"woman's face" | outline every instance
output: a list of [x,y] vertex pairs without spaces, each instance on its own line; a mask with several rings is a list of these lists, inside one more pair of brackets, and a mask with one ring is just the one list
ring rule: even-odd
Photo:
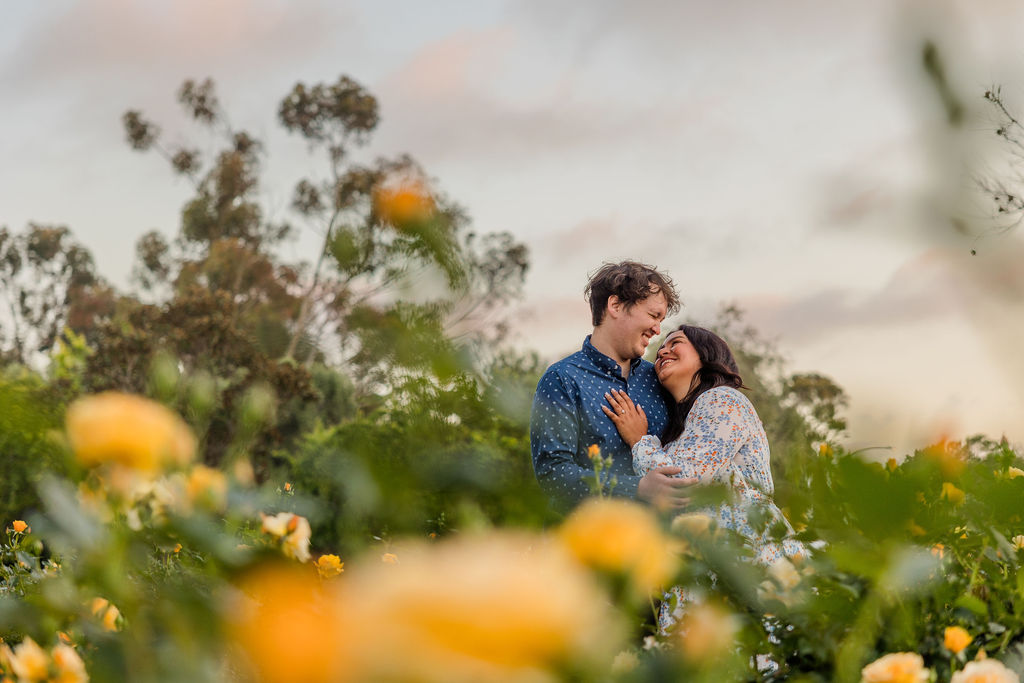
[[702,366],[696,350],[682,331],[675,331],[668,335],[658,352],[655,364],[655,371],[660,382],[673,396],[677,401],[682,400],[689,391],[694,376]]

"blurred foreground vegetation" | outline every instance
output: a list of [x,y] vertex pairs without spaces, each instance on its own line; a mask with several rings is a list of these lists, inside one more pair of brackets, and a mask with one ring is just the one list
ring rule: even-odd
[[[297,85],[280,103],[277,119],[321,160],[323,177],[296,180],[289,221],[271,221],[260,195],[261,141],[230,126],[210,81],[184,83],[178,101],[219,150],[208,159],[191,147],[164,147],[158,127],[134,110],[123,118],[129,145],[165,158],[194,188],[173,243],[154,232],[139,240],[135,290],[119,293],[95,271],[91,256],[64,227],[31,225],[22,232],[0,231],[0,293],[12,314],[0,327],[0,521],[0,670],[13,681],[301,681],[910,680],[963,678],[982,668],[1024,670],[1021,562],[1024,545],[1024,463],[1008,444],[983,439],[931,445],[901,462],[876,463],[842,451],[844,393],[825,376],[787,374],[779,356],[728,307],[712,325],[732,344],[772,444],[777,501],[814,553],[802,566],[755,567],[741,539],[715,527],[701,511],[716,491],[675,520],[623,501],[594,500],[565,521],[551,513],[533,478],[528,439],[529,405],[544,363],[505,345],[506,319],[528,269],[527,250],[509,235],[475,235],[462,213],[410,157],[356,164],[351,151],[367,142],[378,120],[376,99],[349,78],[331,84]],[[687,609],[677,634],[653,633],[650,601],[672,583],[690,586],[701,599]],[[283,261],[279,246],[300,227],[324,238],[311,263]]]

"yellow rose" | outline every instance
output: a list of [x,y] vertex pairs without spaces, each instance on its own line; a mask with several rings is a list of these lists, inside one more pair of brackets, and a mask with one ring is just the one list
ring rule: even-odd
[[627,576],[637,593],[647,595],[661,587],[672,577],[676,563],[667,538],[662,532],[657,520],[647,508],[629,501],[618,499],[590,499],[578,507],[563,524],[558,533],[560,540],[580,562],[597,570]]
[[625,650],[618,653],[614,659],[611,666],[611,673],[619,675],[626,674],[636,669],[639,663],[638,657],[631,651]]
[[329,554],[320,556],[315,563],[320,578],[325,579],[333,577],[338,575],[344,571],[344,564],[337,555]]
[[93,615],[99,617],[105,630],[110,631],[115,631],[119,630],[118,620],[121,615],[119,609],[104,598],[98,597],[92,600],[90,608]]
[[27,531],[30,532],[30,530],[26,522],[19,520],[15,520],[12,524],[13,530],[17,533],[23,533]]
[[282,512],[272,516],[261,513],[263,532],[281,540],[283,550],[285,555],[301,562],[307,562],[310,558],[309,548],[310,542],[311,530],[308,520],[301,516],[288,512]]
[[924,667],[923,660],[919,654],[903,652],[888,654],[871,663],[862,669],[861,683],[922,683],[929,679],[929,672]]
[[678,643],[680,650],[689,660],[699,662],[709,662],[714,661],[731,647],[739,626],[735,616],[718,605],[705,603],[694,605],[687,605],[684,615],[679,624]]
[[84,663],[74,648],[62,643],[55,646],[52,651],[52,658],[58,672],[57,676],[51,680],[57,683],[86,683],[89,679]]
[[198,465],[189,472],[185,487],[188,500],[193,504],[197,504],[212,510],[221,510],[226,506],[228,489],[227,479],[224,473],[219,470],[202,465]]
[[236,645],[254,674],[250,678],[268,683],[290,683],[297,681],[312,683],[332,683],[340,681],[359,680],[357,676],[348,677],[350,655],[347,648],[354,642],[354,634],[347,632],[337,594],[330,588],[336,584],[322,583],[311,573],[293,564],[258,567],[244,575],[238,585],[239,593],[223,605],[229,640]]
[[26,636],[20,644],[11,649],[7,645],[3,645],[3,657],[6,661],[11,673],[20,681],[41,681],[47,678],[49,671],[49,658],[44,650],[30,637]]
[[983,659],[985,660],[968,662],[962,671],[954,673],[951,679],[951,683],[1019,683],[1019,678],[1014,672],[1008,669],[999,661],[991,659]]
[[178,415],[159,403],[137,396],[114,392],[108,392],[77,399],[67,410],[66,427],[71,448],[80,462],[88,466],[113,463],[144,471],[151,472],[169,465],[185,465],[194,458],[197,442],[188,427]]
[[435,208],[434,202],[424,184],[420,180],[407,179],[391,187],[381,187],[374,194],[374,207],[381,220],[398,228],[427,220],[433,215]]
[[959,653],[970,644],[973,639],[966,630],[958,626],[947,627],[944,632],[944,647],[955,654]]
[[613,654],[620,650],[623,635],[616,615],[588,571],[575,562],[561,546],[532,535],[490,532],[485,536],[465,535],[432,543],[421,542],[401,549],[402,562],[382,572],[374,557],[356,564],[340,583],[345,614],[351,619],[360,641],[348,641],[354,655],[347,668],[355,680],[416,681],[420,683],[475,683],[479,681],[555,683],[564,679],[565,671],[589,665],[607,674]]
[[959,505],[963,503],[965,498],[964,492],[950,482],[944,482],[942,485],[942,497],[947,499],[954,505]]

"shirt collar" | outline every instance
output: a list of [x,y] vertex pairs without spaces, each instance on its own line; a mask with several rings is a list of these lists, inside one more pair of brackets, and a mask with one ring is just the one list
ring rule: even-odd
[[[582,350],[589,360],[595,364],[598,368],[621,377],[621,366],[614,360],[598,350],[593,345],[591,341],[591,335],[587,335],[583,343]],[[637,369],[643,358],[638,357],[630,360],[630,373]]]

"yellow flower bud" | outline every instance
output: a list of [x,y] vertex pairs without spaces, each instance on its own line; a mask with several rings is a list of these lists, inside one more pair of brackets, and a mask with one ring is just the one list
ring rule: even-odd
[[970,644],[973,639],[966,630],[958,626],[954,626],[945,628],[944,635],[944,647],[955,654],[959,653]]

